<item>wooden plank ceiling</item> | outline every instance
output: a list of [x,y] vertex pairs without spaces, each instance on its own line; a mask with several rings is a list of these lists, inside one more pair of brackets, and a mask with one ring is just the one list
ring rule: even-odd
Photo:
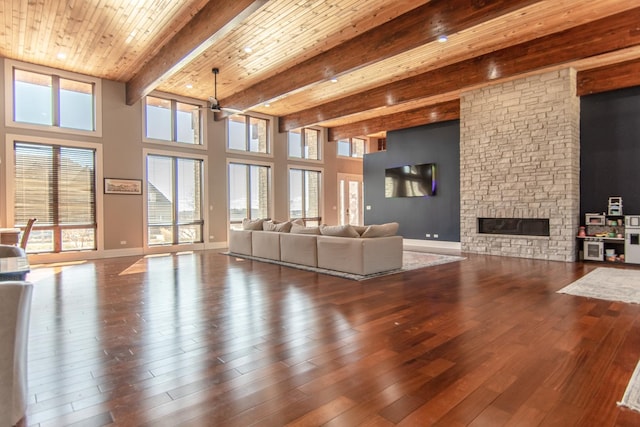
[[[217,95],[222,106],[245,111],[256,111],[279,117],[279,131],[317,124],[330,127],[330,139],[368,135],[383,135],[385,131],[459,117],[459,94],[466,90],[532,73],[571,66],[578,70],[578,94],[586,94],[640,84],[640,2],[627,0],[428,0],[181,0],[0,0],[0,56],[127,83],[127,104],[134,104],[152,89],[205,100],[214,93],[212,67],[219,68]],[[443,43],[437,40],[442,34],[449,39]]]

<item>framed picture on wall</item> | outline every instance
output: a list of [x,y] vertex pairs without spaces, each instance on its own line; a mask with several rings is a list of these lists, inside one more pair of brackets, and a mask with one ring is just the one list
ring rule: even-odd
[[138,195],[142,194],[142,180],[136,179],[124,179],[104,178],[104,194],[119,194],[134,195]]

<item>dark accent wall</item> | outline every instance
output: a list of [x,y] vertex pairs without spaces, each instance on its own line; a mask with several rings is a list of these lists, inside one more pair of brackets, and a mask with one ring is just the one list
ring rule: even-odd
[[[387,132],[387,151],[365,154],[363,165],[364,193],[364,224],[376,224],[397,221],[400,225],[399,234],[408,239],[416,239],[460,242],[460,141],[459,120],[440,123]],[[386,198],[384,188],[386,168],[423,163],[436,163],[437,194],[432,197]],[[431,234],[431,238],[425,238],[426,233]],[[438,239],[433,238],[433,234],[438,234]],[[366,206],[371,206],[371,210],[367,210]]]
[[609,196],[621,196],[623,200],[623,214],[640,214],[640,87],[614,91],[581,97],[581,121],[580,130],[581,140],[580,211],[581,215],[580,222],[584,224],[584,213],[606,212]]

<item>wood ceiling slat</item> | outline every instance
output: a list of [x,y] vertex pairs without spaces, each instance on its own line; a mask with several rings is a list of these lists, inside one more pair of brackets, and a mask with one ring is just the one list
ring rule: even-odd
[[[78,36],[82,34],[79,44],[81,46],[85,45],[93,46],[93,50],[84,50],[84,55],[82,55],[82,51],[74,52],[73,59],[77,61],[87,62],[93,60],[97,52],[103,52],[108,49],[108,41],[113,35],[109,33],[108,29],[115,16],[114,6],[104,4],[84,11],[84,17],[80,20],[79,24],[74,31],[69,32],[70,38],[77,40]],[[98,13],[98,8],[102,9]],[[87,5],[88,1],[83,4]],[[95,58],[100,60],[101,58]]]
[[[351,96],[333,101],[317,107],[281,117],[279,121],[280,133],[286,131],[361,111],[387,105],[401,104],[410,100],[429,96],[441,92],[457,90],[463,87],[517,75],[525,72],[604,53],[640,44],[640,31],[637,24],[640,19],[640,7],[622,13],[528,42],[507,48],[399,81]],[[590,43],[575,43],[589,38]]]
[[51,55],[51,52],[47,53],[48,47],[51,43],[51,39],[55,34],[55,26],[56,18],[61,14],[65,7],[59,3],[55,2],[47,2],[48,8],[46,11],[43,11],[43,17],[44,21],[41,24],[45,31],[40,31],[41,35],[40,49],[44,51],[45,55]]
[[[352,7],[358,9],[345,20],[344,17],[334,17],[328,21],[320,17],[316,26],[310,29],[309,36],[302,40],[293,41],[286,37],[281,37],[276,45],[266,45],[270,42],[266,33],[276,31],[278,26],[284,25],[280,19],[272,19],[282,10],[297,14],[301,13],[297,5],[298,1],[288,0],[271,1],[267,4],[268,17],[253,17],[232,33],[224,40],[191,65],[187,74],[195,81],[210,82],[210,68],[214,63],[222,69],[218,82],[219,96],[223,97],[228,94],[248,87],[253,79],[264,79],[276,74],[305,59],[327,49],[356,34],[394,18],[398,13],[406,12],[423,2],[407,0],[371,0],[367,2],[352,2]],[[159,89],[188,96],[194,94],[183,88],[186,80],[180,78],[186,76],[182,75],[169,80]],[[254,53],[247,55],[241,50],[248,45],[254,47]],[[325,3],[338,3],[334,0],[330,2],[315,2],[314,7],[326,7]],[[254,65],[255,71],[246,69],[245,64],[249,59]],[[279,52],[276,61],[274,51],[286,53],[286,58],[282,60]],[[247,41],[246,34],[250,34],[251,38]],[[334,31],[332,22],[337,26]],[[352,20],[359,23],[354,26]]]
[[27,18],[28,4],[25,2],[20,2],[17,24],[15,30],[18,35],[18,50],[22,56],[25,54],[25,42],[27,23]]
[[127,104],[132,105],[152,90],[157,88],[159,82],[176,72],[195,59],[221,37],[225,35],[243,20],[262,6],[266,0],[219,0],[214,3],[208,3],[193,19],[188,26],[184,28],[162,48],[158,54],[146,64],[144,69],[133,79],[127,82]]
[[119,22],[113,22],[110,31],[113,35],[113,39],[110,48],[101,55],[101,62],[118,64],[124,59],[122,50],[115,47],[128,44],[128,41],[131,33],[123,29],[135,28],[139,18],[139,14],[142,12],[142,8],[136,3],[126,3],[119,5]]
[[244,110],[280,97],[283,95],[363,67],[377,61],[393,57],[436,39],[439,34],[457,32],[476,24],[482,19],[493,18],[536,2],[532,0],[514,0],[496,1],[480,5],[463,0],[451,0],[447,1],[432,1],[384,24],[374,30],[363,33],[332,49],[314,57],[271,78],[260,82],[243,91],[221,100],[222,105]]
[[[110,49],[106,50],[99,60],[105,63],[121,63],[126,64],[125,57],[122,50],[114,47],[130,44],[134,42],[134,38],[138,36],[138,32],[135,28],[141,28],[146,16],[148,16],[149,12],[148,8],[134,3],[128,3],[129,6],[119,11],[120,19],[120,23],[114,21],[111,26],[110,32],[113,36]],[[178,6],[174,3],[169,5],[163,4],[158,4],[157,7],[166,7],[166,14],[178,13]],[[157,33],[163,22],[156,22],[153,26],[149,26],[146,32],[150,34]],[[122,70],[127,68],[118,68],[118,75],[122,75]],[[132,30],[126,31],[118,30],[118,27]],[[131,37],[131,35],[135,30],[135,36]]]
[[[15,59],[115,80],[128,79],[136,72],[136,66],[146,62],[145,54],[151,49],[157,49],[159,41],[167,39],[207,2],[207,0],[186,0],[178,2],[171,0],[142,0],[134,2],[127,0],[72,1],[68,0],[41,0],[21,1],[1,0],[0,8],[3,12],[0,25],[4,24],[4,39],[0,38],[0,55]],[[129,44],[119,42],[123,33],[127,35],[137,27],[138,38]],[[139,9],[139,16],[133,21],[128,21],[125,15],[135,8]],[[58,52],[67,53],[67,58],[64,62],[55,57]]]
[[569,28],[577,24],[584,24],[593,20],[595,16],[605,16],[614,14],[631,8],[631,3],[614,0],[586,0],[580,3],[585,7],[574,7],[567,10],[564,2],[549,2],[524,9],[450,36],[447,44],[431,43],[413,50],[409,54],[391,58],[341,77],[339,87],[325,83],[287,96],[281,107],[277,101],[271,104],[271,113],[277,115],[284,115],[294,111],[302,110],[365,90],[458,62],[514,44],[518,44],[546,35]]

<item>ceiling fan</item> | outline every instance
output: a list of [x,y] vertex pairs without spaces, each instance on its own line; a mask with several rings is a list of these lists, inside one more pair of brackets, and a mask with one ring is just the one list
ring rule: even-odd
[[223,111],[233,113],[242,113],[242,111],[237,109],[229,108],[223,108],[218,100],[217,93],[217,76],[220,72],[219,68],[212,68],[212,72],[214,75],[214,96],[210,96],[208,99],[210,104],[208,109],[214,113],[218,113]]
[[221,112],[222,108],[217,98],[217,75],[219,74],[219,70],[218,68],[214,68],[213,67],[212,72],[214,75],[214,95],[213,97],[209,97],[210,107],[211,111],[216,112]]

